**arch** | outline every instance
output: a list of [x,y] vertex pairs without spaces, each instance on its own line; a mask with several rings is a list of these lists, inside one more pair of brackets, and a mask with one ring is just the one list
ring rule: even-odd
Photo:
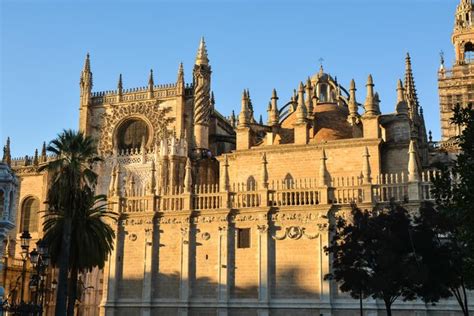
[[0,219],[2,219],[4,215],[5,210],[6,212],[5,205],[5,193],[1,188],[0,191]]
[[146,146],[150,142],[150,138],[151,132],[150,124],[143,119],[139,117],[133,116],[125,119],[118,124],[115,133],[115,144],[119,151],[124,150],[136,149],[141,147],[144,140]]
[[38,232],[38,215],[40,203],[39,199],[33,196],[29,196],[24,199],[22,203],[21,212],[20,231]]
[[474,43],[472,42],[467,42],[464,46],[464,61],[467,62],[474,62]]

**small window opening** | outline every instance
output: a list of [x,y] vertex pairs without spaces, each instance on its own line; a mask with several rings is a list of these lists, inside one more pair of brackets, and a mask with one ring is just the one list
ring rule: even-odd
[[237,241],[237,248],[250,248],[250,228],[241,228],[243,229],[238,229],[237,234],[238,232]]
[[470,62],[474,62],[474,44],[471,42],[469,42],[465,45],[464,50],[464,58],[465,62],[470,63]]

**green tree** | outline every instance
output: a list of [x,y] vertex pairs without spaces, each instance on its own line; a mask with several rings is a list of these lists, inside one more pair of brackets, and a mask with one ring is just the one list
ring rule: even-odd
[[82,132],[78,132],[70,130],[64,130],[61,134],[48,145],[47,150],[57,157],[39,170],[48,170],[52,177],[51,184],[47,194],[48,212],[60,212],[64,214],[64,220],[60,253],[58,264],[59,269],[55,316],[62,316],[66,314],[67,289],[67,284],[71,243],[72,220],[77,209],[83,204],[81,192],[86,189],[91,189],[96,185],[97,176],[92,169],[93,162],[100,160],[97,156],[96,147],[92,138],[85,136]]
[[363,316],[363,300],[373,293],[369,283],[371,272],[367,269],[368,265],[366,256],[367,254],[364,247],[363,240],[364,229],[368,228],[369,212],[363,212],[353,206],[352,214],[353,220],[352,224],[348,223],[343,217],[338,217],[333,231],[335,232],[329,247],[325,248],[325,251],[332,254],[332,260],[333,273],[327,274],[324,279],[336,280],[339,284],[340,288],[343,292],[348,292],[354,298],[359,300],[360,310],[360,315]]
[[[102,195],[94,196],[91,189],[86,189],[81,192],[81,204],[75,212],[72,221],[70,257],[70,275],[68,305],[68,315],[74,316],[74,309],[77,293],[77,288],[78,274],[96,267],[103,268],[106,260],[113,248],[113,241],[115,237],[114,231],[107,222],[108,220],[115,221],[117,218],[117,214],[108,210],[108,206],[106,196]],[[44,239],[50,246],[50,251],[52,263],[55,264],[59,263],[62,247],[62,238],[65,221],[65,217],[63,212],[51,212],[46,214],[46,218],[43,227],[45,232]]]
[[454,114],[450,123],[457,125],[461,131],[460,135],[455,138],[460,151],[453,163],[451,170],[442,165],[438,166],[441,171],[441,175],[434,180],[434,187],[432,192],[435,197],[435,215],[438,219],[433,227],[437,236],[442,236],[440,243],[449,248],[451,255],[444,260],[450,269],[450,277],[446,280],[446,284],[459,303],[464,315],[469,315],[467,289],[474,289],[474,158],[474,111],[471,104],[463,109],[458,104],[454,109]]
[[387,209],[368,211],[363,211],[354,206],[352,210],[352,222],[347,222],[341,219],[338,220],[330,246],[325,251],[333,255],[331,277],[340,283],[341,290],[349,293],[354,297],[359,298],[370,295],[374,298],[383,300],[385,304],[387,315],[392,316],[391,307],[395,300],[402,298],[406,300],[413,300],[416,296],[412,279],[416,269],[413,263],[413,247],[410,234],[411,225],[408,213],[403,207],[392,203]]

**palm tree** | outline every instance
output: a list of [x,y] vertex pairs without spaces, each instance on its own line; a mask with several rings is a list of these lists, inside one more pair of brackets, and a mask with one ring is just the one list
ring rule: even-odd
[[76,210],[80,207],[83,196],[81,193],[86,187],[91,189],[96,185],[97,176],[91,168],[94,162],[100,160],[97,156],[96,146],[92,138],[85,136],[82,132],[78,132],[71,130],[64,130],[61,134],[48,145],[47,150],[57,158],[44,166],[39,170],[48,170],[52,176],[52,183],[47,195],[48,211],[53,212],[62,212],[64,217],[64,222],[61,240],[60,254],[58,263],[59,271],[55,316],[62,316],[66,314],[67,287],[67,282],[70,252],[70,245],[72,222]]
[[[93,267],[103,268],[106,260],[113,248],[113,241],[115,237],[114,231],[107,223],[108,220],[116,221],[117,214],[108,210],[108,205],[105,195],[97,195],[96,197],[91,189],[86,189],[81,192],[81,205],[76,210],[72,219],[71,241],[71,245],[69,257],[70,267],[70,276],[67,315],[74,315],[74,309],[77,293],[77,284],[78,274],[87,270],[92,270]],[[50,247],[50,252],[52,263],[56,264],[60,259],[62,247],[62,237],[65,226],[65,219],[64,212],[50,212],[45,215],[46,219],[43,227],[45,232],[44,239]]]

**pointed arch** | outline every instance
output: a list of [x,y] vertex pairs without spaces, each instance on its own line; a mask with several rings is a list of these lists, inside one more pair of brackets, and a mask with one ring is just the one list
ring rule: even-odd
[[26,230],[30,232],[38,232],[38,216],[40,203],[39,199],[33,196],[29,196],[23,200],[21,211],[20,231],[24,231]]

